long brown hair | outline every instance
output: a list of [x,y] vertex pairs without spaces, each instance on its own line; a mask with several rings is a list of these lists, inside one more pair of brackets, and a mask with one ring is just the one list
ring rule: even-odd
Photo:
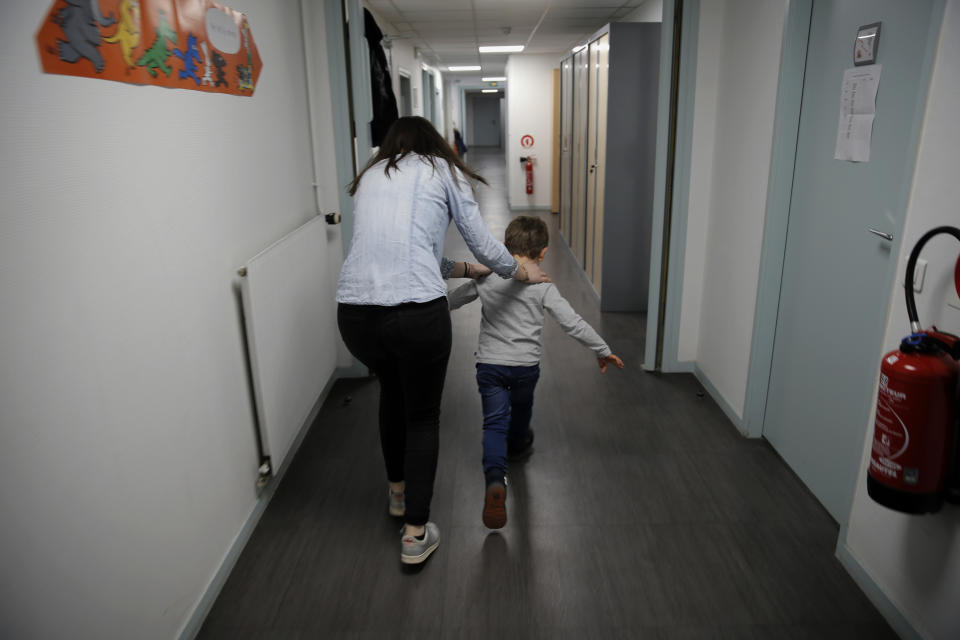
[[418,116],[399,117],[389,129],[377,153],[366,165],[348,187],[349,194],[354,195],[358,189],[361,179],[368,169],[382,160],[387,160],[384,172],[388,176],[391,169],[396,169],[398,161],[412,153],[425,157],[436,170],[436,158],[446,162],[452,174],[456,178],[455,168],[459,168],[465,175],[475,180],[488,184],[486,180],[462,162],[450,146],[437,131],[429,120]]

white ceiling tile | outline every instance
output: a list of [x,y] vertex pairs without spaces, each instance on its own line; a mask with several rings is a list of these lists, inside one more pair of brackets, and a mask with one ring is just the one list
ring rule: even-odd
[[622,17],[641,5],[646,0],[365,0],[376,15],[384,32],[398,35],[406,42],[424,52],[431,63],[443,66],[454,64],[483,64],[483,75],[502,75],[507,58],[507,54],[478,54],[476,45],[526,44],[526,54],[554,53],[560,56],[608,22]]

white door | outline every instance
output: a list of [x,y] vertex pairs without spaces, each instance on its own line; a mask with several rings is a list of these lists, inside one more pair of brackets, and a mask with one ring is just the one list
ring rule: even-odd
[[499,94],[490,96],[477,93],[471,95],[473,106],[473,134],[468,146],[500,147],[501,143],[500,136],[500,101]]
[[[813,5],[783,274],[763,434],[838,522],[846,520],[854,489],[871,406],[873,385],[878,368],[897,251],[915,159],[918,124],[922,115],[929,78],[921,73],[933,22],[940,19],[933,0],[815,0]],[[853,67],[853,51],[859,26],[882,22],[877,62],[882,66],[869,162],[834,160],[844,70]],[[874,234],[870,229],[894,235],[893,243]]]
[[590,43],[588,49],[588,64],[587,137],[586,153],[588,168],[586,188],[585,223],[585,249],[583,266],[589,279],[594,282],[594,269],[595,241],[597,234],[596,220],[597,176],[596,170],[600,162],[597,154],[598,146],[599,95],[598,90],[599,53],[601,38]]
[[[594,169],[592,176],[594,183],[594,193],[591,204],[594,230],[592,262],[590,276],[595,289],[599,294],[602,290],[602,272],[603,242],[606,170],[609,59],[609,34],[605,34],[596,41],[595,58],[592,63],[595,68],[596,92],[596,112],[595,133],[596,139]],[[591,44],[591,57],[594,53],[594,46]]]

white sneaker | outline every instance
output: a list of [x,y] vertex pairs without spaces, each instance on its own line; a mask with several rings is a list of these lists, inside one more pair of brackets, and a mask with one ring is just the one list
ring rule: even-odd
[[429,555],[438,547],[440,537],[439,530],[436,524],[432,522],[428,522],[425,526],[424,536],[422,540],[412,535],[403,535],[401,541],[401,562],[404,564],[419,564],[425,561]]

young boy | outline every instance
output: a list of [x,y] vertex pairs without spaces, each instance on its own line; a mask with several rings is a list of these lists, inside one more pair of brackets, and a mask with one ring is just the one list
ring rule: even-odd
[[[486,482],[483,522],[489,529],[499,529],[506,524],[506,481],[507,459],[521,459],[531,453],[534,434],[530,426],[534,390],[538,379],[544,311],[548,311],[566,333],[596,353],[602,374],[610,363],[622,369],[624,365],[594,330],[572,308],[552,283],[529,285],[499,278],[488,278],[469,282],[447,295],[450,309],[456,309],[478,298],[482,301],[482,316],[477,357],[477,383],[482,398],[483,420],[483,466]],[[520,264],[533,261],[540,263],[546,254],[549,237],[546,223],[537,217],[521,216],[511,221],[506,230],[504,244]]]

